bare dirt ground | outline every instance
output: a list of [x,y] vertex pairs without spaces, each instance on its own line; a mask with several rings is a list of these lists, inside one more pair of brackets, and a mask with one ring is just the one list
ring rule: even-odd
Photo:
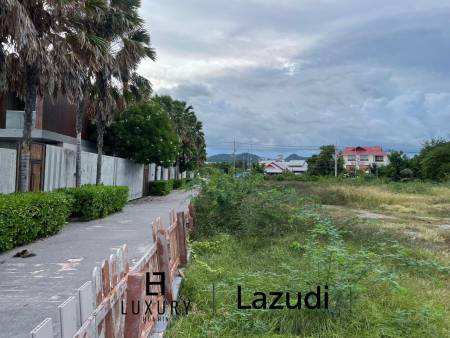
[[386,212],[374,211],[363,209],[355,209],[348,206],[325,205],[324,207],[335,220],[340,224],[346,224],[351,226],[368,228],[374,231],[381,231],[391,234],[396,238],[400,239],[433,251],[439,254],[444,260],[450,261],[450,219],[448,218],[426,216],[419,214],[413,214],[401,212]]

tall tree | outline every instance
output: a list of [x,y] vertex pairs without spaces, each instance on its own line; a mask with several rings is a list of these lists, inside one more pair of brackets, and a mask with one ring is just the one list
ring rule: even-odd
[[0,95],[4,94],[8,89],[7,82],[7,70],[12,68],[7,66],[9,54],[12,57],[17,54],[17,50],[21,50],[25,47],[32,48],[32,49],[36,48],[36,35],[37,33],[29,14],[19,0],[1,0],[0,3]]
[[[23,135],[21,145],[19,168],[19,191],[27,191],[29,186],[30,166],[30,156],[32,121],[37,95],[43,96],[45,92],[53,96],[57,93],[60,79],[58,72],[62,69],[72,73],[77,71],[73,69],[67,69],[67,62],[71,56],[64,50],[67,46],[64,42],[64,34],[61,30],[61,21],[67,11],[79,5],[81,1],[38,0],[34,1],[18,0],[3,0],[1,13],[9,17],[1,21],[2,39],[2,52],[5,38],[3,33],[7,31],[6,43],[10,52],[6,56],[8,87],[25,101]],[[15,12],[21,18],[16,22],[12,22],[17,18],[8,16]],[[76,77],[70,79],[76,81]]]
[[136,78],[135,71],[140,61],[144,58],[156,59],[156,54],[150,46],[150,36],[143,26],[143,21],[138,12],[140,5],[140,0],[112,0],[109,5],[100,23],[95,26],[95,34],[106,41],[110,55],[108,62],[103,62],[102,66],[95,74],[95,90],[91,98],[92,110],[97,132],[97,172],[96,183],[101,185],[101,172],[104,134],[107,126],[111,123],[114,112],[123,109],[126,105],[131,83]]
[[[308,166],[308,173],[319,176],[334,175],[335,169],[335,161],[334,157],[335,155],[336,149],[334,145],[326,145],[320,147],[320,152],[318,155],[314,155],[307,160]],[[343,158],[338,156],[338,163],[337,161],[338,170],[338,174],[343,172]]]
[[72,49],[80,66],[78,75],[80,83],[80,91],[76,87],[68,86],[70,91],[74,91],[79,94],[76,103],[76,122],[75,126],[76,132],[76,187],[81,187],[81,147],[84,113],[87,108],[88,95],[91,87],[92,74],[98,70],[103,62],[108,60],[109,56],[106,41],[95,34],[94,28],[101,18],[107,5],[105,0],[86,0],[83,5],[83,11],[78,11],[71,13],[67,27],[68,32],[66,38]]
[[165,110],[169,112],[175,130],[179,138],[179,154],[176,162],[178,169],[182,172],[195,169],[206,160],[206,145],[202,128],[202,123],[197,118],[194,110],[192,106],[188,106],[186,102],[172,99],[170,96],[157,96],[153,99],[161,103]]
[[382,172],[391,179],[395,181],[398,181],[402,179],[402,171],[409,168],[410,161],[407,156],[401,151],[393,151],[388,155],[389,161],[389,165],[383,168]]
[[440,140],[432,140],[430,143],[426,143],[420,155],[420,166],[423,179],[440,180],[450,180],[450,141]]
[[151,101],[141,103],[132,105],[124,112],[116,117],[108,131],[105,138],[105,148],[121,157],[128,158],[142,164],[157,163],[166,166],[171,165],[175,162],[177,154],[178,139],[171,122],[169,115],[161,106],[158,102]]

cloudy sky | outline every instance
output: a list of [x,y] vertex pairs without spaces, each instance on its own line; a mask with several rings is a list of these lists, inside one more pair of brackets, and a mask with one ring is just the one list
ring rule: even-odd
[[306,153],[301,149],[331,143],[342,145],[381,145],[386,148],[417,150],[424,141],[433,137],[450,137],[450,1],[426,0],[188,0],[143,0],[141,12],[152,35],[153,45],[159,55],[156,63],[146,61],[141,64],[139,71],[151,80],[157,93],[171,95],[192,104],[203,122],[210,154],[230,150],[235,137],[241,151],[284,153]]

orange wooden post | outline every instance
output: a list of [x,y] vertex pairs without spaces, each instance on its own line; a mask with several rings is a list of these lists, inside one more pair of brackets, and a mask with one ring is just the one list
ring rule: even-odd
[[127,287],[127,296],[125,323],[125,332],[124,337],[129,338],[140,338],[143,327],[143,321],[141,313],[137,314],[133,314],[132,308],[134,302],[134,311],[137,312],[137,308],[136,307],[140,305],[142,308],[145,298],[145,277],[144,273],[140,272],[133,272],[133,271],[128,274]]
[[[106,260],[104,260],[102,266],[102,283],[104,298],[109,297],[111,289],[110,270],[109,262]],[[113,320],[111,311],[109,311],[106,316],[104,321],[105,327],[105,337],[108,338],[114,338],[113,333]]]
[[177,214],[177,218],[178,243],[180,259],[180,263],[183,267],[187,262],[187,253],[186,236],[185,221],[184,212],[178,212]]
[[152,223],[152,237],[154,244],[157,240],[157,232],[159,225],[159,217],[153,222]]
[[170,267],[169,263],[170,257],[169,249],[166,236],[166,230],[159,228],[157,234],[157,252],[159,263],[160,272],[164,272],[165,300],[170,303],[173,300],[171,284],[172,284],[170,273]]
[[195,209],[193,205],[191,204],[190,203],[188,207],[189,213],[189,225],[191,232],[194,228],[195,224],[196,221],[195,216]]
[[123,270],[123,274],[126,275],[129,271],[130,267],[129,265],[128,248],[126,244],[125,243],[122,247],[123,253],[123,264],[124,262]]

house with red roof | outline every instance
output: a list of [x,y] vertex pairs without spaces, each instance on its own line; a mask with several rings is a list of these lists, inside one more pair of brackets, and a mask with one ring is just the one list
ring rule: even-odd
[[347,171],[353,171],[356,169],[366,171],[374,164],[378,166],[386,166],[389,162],[387,154],[380,146],[356,146],[354,147],[346,147],[343,151],[341,155],[344,160],[344,166]]

